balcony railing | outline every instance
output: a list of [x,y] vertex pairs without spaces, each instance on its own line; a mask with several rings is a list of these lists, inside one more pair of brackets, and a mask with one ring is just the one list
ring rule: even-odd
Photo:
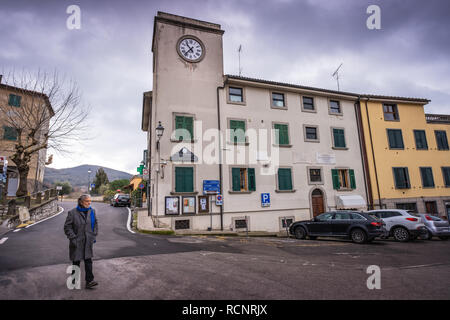
[[440,114],[425,114],[426,120],[429,123],[439,123],[450,124],[450,115]]

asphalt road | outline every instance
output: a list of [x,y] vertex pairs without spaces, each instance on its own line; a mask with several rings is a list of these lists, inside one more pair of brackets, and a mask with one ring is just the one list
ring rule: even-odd
[[[11,232],[6,235],[7,241],[0,245],[0,299],[219,299],[242,300],[281,299],[450,299],[450,242],[437,239],[430,241],[419,240],[408,243],[398,243],[392,240],[376,241],[370,244],[357,245],[345,240],[334,239],[302,240],[264,237],[258,238],[207,236],[162,236],[130,233],[126,227],[128,208],[114,208],[104,204],[95,203],[99,221],[99,234],[94,249],[94,274],[100,285],[93,290],[69,290],[66,285],[67,276],[66,269],[70,262],[68,256],[68,242],[63,232],[63,226],[67,210],[73,207],[74,203],[62,203],[66,211],[56,217],[15,233]],[[369,289],[366,282],[370,275],[366,269],[372,265],[379,266],[381,289]]]

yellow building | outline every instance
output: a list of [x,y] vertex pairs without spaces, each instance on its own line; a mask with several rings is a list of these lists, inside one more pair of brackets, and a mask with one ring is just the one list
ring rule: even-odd
[[425,99],[402,98],[373,96],[360,97],[358,108],[359,115],[358,119],[362,128],[361,137],[364,142],[366,152],[363,156],[367,172],[366,176],[370,201],[374,208],[395,208],[411,210],[418,212],[437,214],[448,217],[450,212],[450,153],[448,139],[450,135],[450,115],[428,115],[424,113],[424,107],[429,101]]
[[[130,184],[127,187],[130,191],[131,192],[139,188],[140,183],[144,183],[143,179],[138,175],[134,175],[130,180]],[[142,201],[145,202],[146,202],[146,198],[145,189],[143,191],[142,197]]]

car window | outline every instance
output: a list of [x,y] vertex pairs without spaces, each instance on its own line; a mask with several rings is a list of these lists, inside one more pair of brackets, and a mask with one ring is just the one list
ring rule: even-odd
[[[366,220],[366,218],[361,215],[356,213],[352,213],[351,216],[353,220]],[[375,216],[377,219],[379,218]]]
[[434,221],[443,221],[443,220],[435,216],[431,215],[429,215],[432,219]]
[[398,212],[390,212],[390,217],[402,216],[402,214]]
[[350,220],[351,218],[350,214],[349,213],[337,212],[334,217],[334,220]]
[[324,213],[320,215],[315,218],[320,221],[324,221],[331,220],[333,217],[333,213]]

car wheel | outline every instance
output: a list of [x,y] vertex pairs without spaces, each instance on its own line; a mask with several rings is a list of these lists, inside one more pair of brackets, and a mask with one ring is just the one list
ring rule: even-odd
[[422,240],[431,240],[433,235],[432,234],[430,231],[426,231],[428,232],[420,237]]
[[398,227],[393,230],[393,235],[395,240],[401,242],[406,242],[410,239],[410,235],[408,230],[406,228],[400,227]]
[[298,239],[302,239],[302,240],[306,238],[306,232],[304,228],[300,226],[295,229],[295,237]]
[[439,240],[440,239],[445,241],[446,239],[447,241],[449,237],[447,236],[439,236]]
[[354,229],[353,231],[352,229],[350,236],[353,242],[361,244],[367,241],[367,236],[365,232],[361,229]]

